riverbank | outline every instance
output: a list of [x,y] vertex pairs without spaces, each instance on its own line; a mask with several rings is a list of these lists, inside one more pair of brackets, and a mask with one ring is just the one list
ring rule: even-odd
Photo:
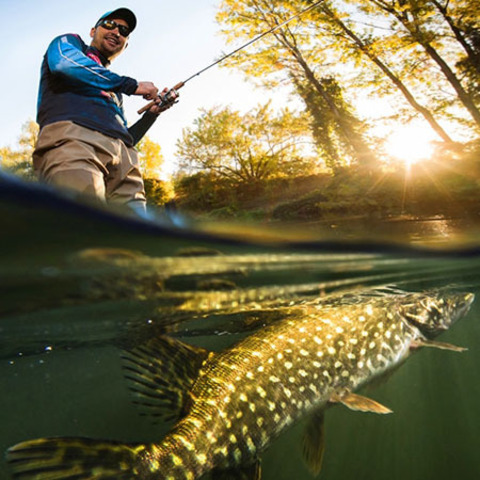
[[426,173],[422,171],[411,171],[409,176],[402,176],[395,172],[371,175],[356,171],[350,171],[334,176],[324,174],[288,179],[279,178],[247,184],[236,184],[198,174],[176,188],[176,207],[204,220],[230,220],[272,222],[329,222],[339,219],[346,220],[369,220],[391,222],[408,220],[466,218],[480,221],[480,185],[474,175],[470,176],[437,169]]

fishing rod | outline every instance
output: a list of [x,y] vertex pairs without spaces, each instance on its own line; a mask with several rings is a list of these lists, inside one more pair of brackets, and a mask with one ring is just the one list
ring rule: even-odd
[[[295,19],[298,18],[319,5],[326,0],[318,0],[297,14],[287,19],[283,22],[260,34],[251,40],[202,69],[192,75],[185,80],[178,83],[163,95],[158,95],[161,100],[159,107],[167,107],[174,103],[176,98],[178,97],[177,91],[181,88],[188,82],[206,71],[222,62],[264,37],[276,31]],[[157,102],[152,101],[139,110],[137,114],[141,114],[149,109]]]

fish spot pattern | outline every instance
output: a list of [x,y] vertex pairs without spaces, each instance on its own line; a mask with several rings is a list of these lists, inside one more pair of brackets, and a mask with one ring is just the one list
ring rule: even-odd
[[[411,337],[408,329],[398,316],[386,310],[381,300],[366,303],[338,306],[334,308],[321,308],[317,305],[302,305],[298,318],[293,317],[276,325],[271,325],[251,335],[222,357],[221,361],[224,366],[223,377],[212,368],[212,372],[205,370],[204,379],[211,375],[212,381],[208,383],[212,401],[199,402],[198,415],[210,415],[211,425],[196,425],[197,429],[212,447],[214,455],[223,467],[254,461],[259,453],[278,432],[298,419],[306,409],[327,402],[334,392],[342,390],[353,391],[371,376],[380,374],[406,354]],[[192,447],[199,439],[183,441],[185,451],[193,452]],[[204,391],[193,390],[193,398],[202,398]],[[208,463],[209,459],[197,456],[197,464]],[[180,458],[172,461],[181,465]],[[219,424],[226,430],[221,434]]]

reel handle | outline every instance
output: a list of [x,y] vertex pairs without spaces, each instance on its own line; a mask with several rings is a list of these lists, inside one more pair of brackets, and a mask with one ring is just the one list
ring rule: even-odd
[[[142,114],[146,111],[150,109],[155,103],[155,101],[151,101],[140,109],[138,110],[137,114]],[[174,86],[166,93],[165,97],[168,97],[169,93],[173,91],[175,91],[181,88],[186,84],[183,81],[178,83]]]

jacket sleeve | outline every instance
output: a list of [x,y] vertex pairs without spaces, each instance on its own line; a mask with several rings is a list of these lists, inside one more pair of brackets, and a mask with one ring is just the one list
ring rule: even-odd
[[148,111],[134,124],[127,129],[132,136],[134,145],[135,145],[141,140],[148,130],[154,123],[159,116]]
[[65,80],[74,85],[93,87],[108,91],[123,93],[130,95],[134,93],[138,85],[137,81],[132,78],[116,74],[87,56],[82,50],[83,42],[78,36],[71,34],[67,34],[55,38],[50,45],[47,51],[47,57],[49,69],[53,74],[57,74],[63,76]]

